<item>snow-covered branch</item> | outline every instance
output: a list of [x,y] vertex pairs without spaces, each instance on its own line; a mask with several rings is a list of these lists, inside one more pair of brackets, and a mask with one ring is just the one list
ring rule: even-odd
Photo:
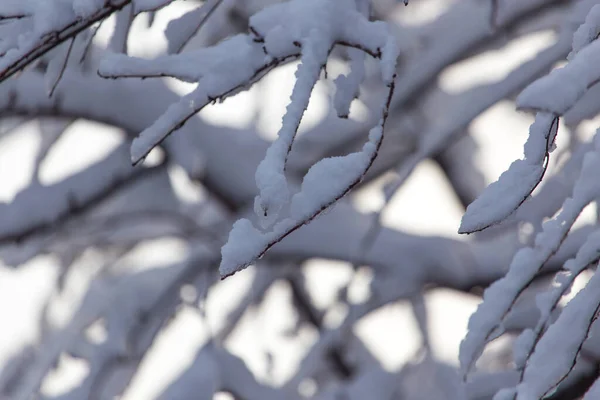
[[[597,42],[600,7],[582,1],[577,11],[590,10],[585,20],[574,34],[572,50],[564,67],[556,69],[528,86],[517,98],[518,107],[538,111],[524,150],[525,159],[517,161],[468,208],[461,227],[462,232],[476,231],[503,220],[522,204],[540,182],[547,167],[548,152],[552,150],[558,117],[572,110],[597,81],[594,57]],[[597,234],[593,232],[581,246],[576,256],[564,264],[565,272],[557,274],[552,286],[537,297],[537,305],[540,310],[540,316],[535,329],[526,329],[517,339],[513,353],[516,366],[520,373],[519,380],[515,387],[504,389],[498,394],[499,398],[520,400],[544,398],[557,389],[574,372],[598,314],[600,300],[595,297],[597,273],[567,305],[555,322],[549,318],[581,273],[598,261]],[[578,175],[568,198],[564,199],[557,215],[543,224],[535,239],[532,247],[526,247],[517,252],[505,277],[499,280],[486,290],[483,302],[470,319],[469,332],[461,345],[461,364],[466,375],[481,354],[486,344],[504,333],[504,320],[523,293],[532,283],[552,255],[558,251],[585,207],[600,197],[597,172],[600,167],[598,152],[599,136],[597,132],[591,145],[585,146],[573,155],[573,162],[564,166]],[[538,166],[529,167],[530,157]],[[540,199],[540,193],[532,202]],[[577,163],[581,156],[584,162]]]

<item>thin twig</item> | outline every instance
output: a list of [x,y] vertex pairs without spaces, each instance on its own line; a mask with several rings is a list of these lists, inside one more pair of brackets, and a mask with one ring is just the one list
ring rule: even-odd
[[68,61],[75,41],[75,37],[73,37],[70,42],[67,49],[65,56],[60,68],[59,73],[52,84],[48,94],[49,98],[50,96],[51,98],[58,84],[62,78],[67,67]]

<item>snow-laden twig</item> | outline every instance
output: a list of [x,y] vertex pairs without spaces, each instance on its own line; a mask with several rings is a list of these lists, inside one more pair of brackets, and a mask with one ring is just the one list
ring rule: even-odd
[[596,321],[600,308],[600,276],[597,272],[587,284],[567,305],[557,320],[547,330],[536,345],[533,353],[530,357],[524,371],[523,380],[517,387],[517,394],[516,399],[521,400],[544,398],[565,379],[573,369],[582,350],[584,341],[588,338],[592,324]]
[[[594,178],[600,164],[596,149],[587,151],[570,199],[565,200],[557,217],[543,224],[542,229],[536,236],[534,247],[521,249],[515,256],[506,276],[492,285],[484,294],[484,300],[469,320],[469,332],[461,344],[460,359],[464,374],[468,373],[488,342],[503,333],[503,321],[519,296],[530,284],[551,256],[557,251],[574,223],[585,207],[600,196],[600,187]],[[594,82],[594,69],[589,62],[595,55],[597,42],[593,38],[581,39],[582,31],[589,31],[594,23],[596,10],[592,9],[587,19],[576,33],[572,52],[566,67],[555,70],[532,84],[522,92],[517,101],[522,108],[540,110],[530,132],[530,136],[525,148],[525,160],[520,160],[521,165],[531,157],[537,163],[547,163],[547,157],[556,132],[552,127],[557,118],[575,105]],[[540,300],[542,316],[538,325],[534,331],[525,331],[519,339],[515,352],[515,359],[519,368],[523,368],[521,376],[522,382],[515,391],[506,390],[499,397],[524,399],[543,397],[561,381],[574,366],[575,357],[572,364],[563,360],[556,368],[547,371],[549,375],[544,375],[540,364],[531,361],[541,343],[545,345],[550,341],[543,332],[549,314],[575,276],[558,281],[561,288],[549,293],[550,300]],[[536,173],[535,179],[530,180],[515,176],[515,166],[521,168],[518,160],[511,168],[476,201],[468,209],[460,229],[467,232],[478,230],[503,219],[523,202],[513,195],[521,195],[521,191],[514,191],[514,184],[526,186],[528,196],[544,174]],[[575,275],[596,258],[592,258],[579,265]],[[581,348],[584,339],[570,338],[574,340],[564,344],[574,343]],[[479,217],[477,210],[484,210],[483,218]],[[548,332],[558,330],[551,324]],[[541,134],[535,128],[537,124],[541,127]],[[589,328],[582,330],[586,338]],[[524,393],[533,390],[528,398]],[[599,145],[596,135],[595,146]],[[531,356],[531,348],[536,348]],[[569,368],[567,373],[561,368]],[[582,8],[588,3],[582,2]],[[497,204],[499,198],[504,200]]]
[[543,111],[561,115],[568,111],[588,90],[600,80],[600,72],[589,66],[600,64],[600,41],[596,40],[584,47],[575,54],[564,67],[554,70],[546,76],[534,82],[523,91],[517,98],[517,104],[520,109]]
[[336,91],[333,102],[337,113],[340,118],[347,118],[349,114],[351,102],[359,96],[359,89],[365,75],[365,53],[357,49],[349,49],[348,51],[350,59],[350,72],[346,75],[341,75],[335,79]]
[[529,361],[537,346],[548,328],[552,323],[550,319],[559,302],[564,295],[568,293],[575,280],[585,269],[598,262],[600,255],[600,231],[595,231],[588,238],[578,251],[576,256],[565,263],[565,267],[566,271],[558,273],[555,279],[555,284],[545,292],[538,295],[537,302],[541,313],[538,321],[534,329],[526,329],[519,337],[515,344],[514,355],[515,363],[519,372],[519,378],[518,387],[524,382],[526,370],[529,368]]
[[545,179],[544,185],[538,188],[537,193],[519,207],[514,216],[516,220],[531,223],[537,233],[540,229],[544,220],[553,216],[560,210],[565,199],[571,194],[582,167],[584,157],[589,151],[593,149],[593,144],[585,142],[571,151],[570,157],[555,174]]
[[148,62],[117,55],[104,59],[99,69],[99,74],[104,77],[149,77],[172,76],[185,81],[199,81],[197,88],[174,104],[149,127],[144,130],[134,141],[131,148],[131,160],[136,163],[143,159],[151,150],[173,132],[179,129],[200,110],[209,104],[244,89],[275,67],[299,56],[296,48],[293,53],[266,60],[260,45],[256,43],[247,35],[237,35],[213,47],[179,55],[167,56]]
[[503,333],[502,321],[512,308],[517,298],[530,284],[548,260],[559,248],[578,216],[587,205],[600,195],[600,187],[594,177],[599,166],[598,157],[595,152],[590,152],[586,156],[581,174],[574,187],[572,197],[564,202],[563,208],[557,217],[544,223],[542,231],[536,236],[534,248],[522,248],[515,256],[505,277],[496,282],[485,291],[483,302],[469,320],[469,332],[461,344],[460,357],[463,373],[467,373],[481,353],[488,342]]
[[600,379],[596,379],[596,380],[592,386],[586,391],[585,395],[582,400],[593,400],[600,397]]

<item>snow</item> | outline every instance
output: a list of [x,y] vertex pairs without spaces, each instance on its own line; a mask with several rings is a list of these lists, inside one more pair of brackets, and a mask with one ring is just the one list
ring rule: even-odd
[[333,193],[333,198],[337,198],[363,174],[375,154],[376,149],[375,144],[370,142],[364,145],[363,152],[355,153],[341,157],[334,157],[321,160],[312,166],[305,176],[302,183],[301,191],[293,196],[291,203],[291,214],[293,218],[299,221],[308,219],[317,210],[331,202]]
[[386,85],[390,85],[394,79],[395,75],[397,59],[399,55],[400,51],[399,47],[394,36],[389,34],[382,51],[381,64],[382,79]]
[[578,52],[586,46],[598,38],[600,31],[600,5],[594,5],[591,9],[586,17],[585,21],[576,31],[573,36],[572,52],[569,54],[568,59],[573,60]]
[[339,117],[347,117],[349,113],[351,101],[359,96],[359,88],[365,76],[365,55],[362,51],[355,49],[349,49],[348,52],[350,59],[350,72],[346,75],[340,75],[333,81],[336,87],[336,91],[333,100],[333,104]]
[[571,274],[576,275],[585,269],[591,263],[598,259],[600,250],[600,230],[596,230],[588,236],[585,242],[581,246],[577,252],[576,257],[567,261],[564,266]]
[[249,220],[245,219],[241,219],[234,223],[229,235],[228,241],[221,249],[222,260],[219,269],[221,276],[228,276],[249,265],[268,244],[269,237],[255,228]]
[[525,369],[523,382],[517,386],[517,400],[533,400],[541,398],[555,387],[571,370],[581,349],[580,345],[587,337],[591,325],[600,306],[600,274],[596,273],[584,288],[567,305],[556,322],[551,325],[539,341]]
[[518,369],[524,368],[525,364],[535,340],[536,336],[533,330],[529,329],[525,329],[518,337],[514,344],[513,351],[513,359],[515,364]]
[[558,128],[558,119],[551,113],[539,113],[530,128],[529,138],[524,146],[524,159],[513,162],[507,171],[502,174],[497,182],[491,184],[485,190],[474,202],[469,205],[460,225],[459,233],[469,233],[479,231],[502,221],[510,215],[525,201],[540,182],[546,170],[548,153],[552,151]]
[[600,72],[594,67],[600,63],[600,41],[594,41],[580,50],[564,67],[556,69],[528,86],[517,98],[517,104],[519,108],[545,111],[560,115],[568,111],[600,77]]
[[514,388],[503,388],[500,390],[494,395],[493,400],[513,400],[515,399],[516,391]]
[[[239,59],[233,59],[227,67],[218,70],[202,79],[196,89],[190,94],[185,96],[177,103],[171,105],[165,113],[159,117],[153,125],[143,131],[132,143],[132,162],[137,162],[147,155],[152,148],[161,142],[171,133],[180,127],[182,123],[194,115],[205,106],[215,99],[224,97],[233,88],[243,89],[248,81],[263,67],[257,61],[261,58],[254,51],[252,57],[243,57],[248,53],[247,49],[240,49],[244,51],[234,53]],[[247,68],[242,69],[233,67],[240,64]],[[249,69],[255,64],[257,69]]]
[[304,177],[301,190],[291,198],[291,218],[286,218],[275,224],[272,231],[263,234],[255,228],[249,220],[243,219],[237,222],[231,232],[229,238],[222,251],[222,261],[219,269],[222,277],[228,276],[248,266],[268,249],[297,228],[311,221],[346,194],[357,183],[362,179],[376,157],[378,149],[383,139],[383,128],[384,120],[380,120],[379,124],[370,131],[369,140],[363,147],[361,152],[354,153],[341,157],[332,157],[321,160],[312,166]]
[[599,258],[598,251],[600,248],[600,231],[594,231],[587,239],[582,246],[577,252],[576,256],[565,263],[565,267],[568,271],[556,275],[554,284],[545,292],[541,293],[536,296],[536,303],[540,311],[540,316],[534,331],[526,330],[520,335],[518,340],[515,344],[514,355],[516,365],[520,369],[524,369],[526,361],[532,353],[538,341],[542,336],[550,323],[551,313],[556,310],[560,300],[563,296],[567,295],[576,278],[591,264],[597,262]]
[[[383,48],[382,71],[386,84],[391,82],[398,51],[395,41],[387,32],[385,24],[368,22],[356,9],[354,2],[347,0],[333,0],[323,4],[320,0],[302,1],[297,0],[282,4],[276,4],[262,10],[250,18],[252,36],[240,35],[215,45],[209,50],[201,50],[195,53],[163,57],[150,63],[143,60],[114,56],[104,60],[98,71],[104,77],[151,76],[173,76],[186,81],[198,81],[198,86],[195,91],[170,108],[153,125],[142,132],[132,145],[132,160],[135,164],[154,147],[213,99],[221,99],[230,93],[246,88],[256,75],[261,75],[287,58],[298,56],[298,43],[302,48],[300,55],[302,62],[299,67],[297,81],[293,92],[289,109],[285,114],[279,138],[269,152],[257,175],[257,183],[261,192],[257,205],[258,214],[267,216],[266,224],[273,223],[286,198],[284,180],[279,176],[274,187],[263,179],[268,174],[282,175],[285,168],[285,161],[312,90],[330,49],[336,41],[341,40],[365,49],[372,54],[379,54]],[[341,15],[359,23],[359,37],[355,31],[349,38],[348,24]],[[261,37],[258,43],[253,40],[256,33]]]
[[304,112],[308,105],[313,87],[318,80],[322,66],[326,63],[329,47],[329,43],[321,38],[320,30],[314,29],[309,32],[309,36],[303,41],[303,49],[300,63],[296,73],[296,82],[277,138],[269,148],[265,157],[258,167],[256,173],[256,181],[259,193],[255,202],[255,211],[261,220],[262,225],[266,228],[276,221],[280,211],[288,200],[288,194],[287,181],[285,177],[285,165]]
[[[346,22],[340,28],[340,35],[344,41],[350,44],[357,45],[366,50],[372,55],[382,53],[385,51],[389,52],[387,57],[395,62],[394,55],[397,55],[398,49],[391,47],[396,43],[388,25],[381,21],[371,22],[361,14],[357,12],[354,12],[345,14]],[[389,45],[387,49],[383,49],[387,45]],[[386,74],[385,69],[382,73]]]
[[[551,257],[558,249],[577,218],[583,209],[592,199],[588,196],[577,196],[569,203],[565,204],[558,216],[544,223],[533,248],[525,247],[518,251],[511,262],[509,270],[505,276],[491,285],[484,293],[484,299],[469,321],[469,332],[461,344],[460,360],[464,375],[468,373],[475,361],[480,355],[488,341],[495,337],[492,333],[498,330],[502,331],[502,322],[512,307],[517,298]],[[588,183],[585,178],[579,178],[573,193],[583,192]],[[586,158],[591,165],[590,158],[598,157],[588,154]],[[600,164],[596,164],[588,170],[591,171]],[[543,236],[543,240],[538,239]]]
[[[173,104],[149,127],[142,131],[138,137],[134,139],[131,148],[131,156],[132,162],[137,163],[150,152],[152,148],[161,142],[171,133],[180,127],[182,123],[186,121],[211,102],[218,98],[223,98],[233,89],[242,89],[246,87],[248,81],[252,81],[257,72],[265,67],[265,58],[259,46],[255,44],[245,35],[240,35],[216,46],[209,55],[226,55],[226,57],[217,58],[215,64],[209,61],[204,70],[200,70],[202,74],[196,89]],[[128,61],[121,67],[118,59],[109,59],[106,64],[101,65],[100,72],[105,76],[118,76],[118,72],[135,73]],[[169,68],[177,68],[185,74],[192,75],[188,71],[196,65],[192,62],[183,64],[179,67],[172,67],[180,62],[179,56],[187,59],[186,55],[175,55],[165,60],[169,63]],[[199,56],[205,56],[201,52]]]
[[[535,246],[531,248],[523,248],[516,254],[505,277],[497,281],[485,291],[483,302],[469,320],[469,332],[461,345],[460,359],[463,373],[467,373],[482,351],[485,345],[492,337],[494,331],[502,328],[502,322],[518,297],[548,260],[558,249],[583,209],[591,202],[600,195],[600,184],[597,179],[597,172],[600,168],[600,134],[595,137],[596,150],[588,152],[584,158],[582,169],[573,189],[573,197],[565,201],[559,214],[553,219],[546,221],[542,226],[542,230],[535,239]],[[590,235],[589,240],[573,261],[566,263],[572,275],[560,278],[559,285],[562,279],[563,285],[539,297],[537,302],[542,314],[540,321],[536,327],[537,335],[540,335],[551,310],[565,292],[571,282],[588,264],[596,259],[593,251],[587,246],[594,246],[598,235]],[[538,374],[535,368],[541,368],[542,363],[531,365],[529,374]],[[520,361],[523,357],[522,351],[515,354]],[[532,392],[541,396],[539,387]],[[553,377],[562,372],[555,370]],[[540,375],[535,375],[537,383]],[[558,363],[564,367],[563,363]]]
[[597,379],[593,384],[587,391],[584,396],[582,400],[592,400],[600,398],[600,379]]
[[517,160],[511,164],[508,170],[501,175],[498,181],[489,185],[481,195],[472,203],[468,206],[467,211],[463,217],[459,229],[459,233],[470,233],[482,230],[489,226],[500,222],[513,213],[516,209],[529,195],[538,184],[542,178],[545,168],[541,165],[532,164],[524,160]]
[[203,80],[205,76],[224,81],[224,74],[232,72],[238,72],[226,84],[233,86],[239,84],[234,80],[236,76],[247,79],[247,71],[232,63],[259,61],[263,61],[263,57],[254,56],[257,46],[253,46],[247,35],[240,34],[222,41],[216,45],[176,55],[168,55],[155,57],[151,60],[137,57],[133,57],[122,54],[111,54],[103,58],[98,69],[99,75],[110,78],[123,77],[137,77],[141,76],[150,77],[170,76],[186,82],[197,82],[205,86],[205,91],[214,92],[220,89],[210,87],[209,79]]
[[276,224],[271,232],[263,233],[254,227],[249,219],[240,219],[233,226],[227,242],[222,248],[222,258],[219,270],[222,277],[226,277],[248,266],[268,248],[297,227],[312,219],[344,195],[352,185],[362,177],[374,159],[378,144],[383,139],[382,126],[377,126],[371,130],[368,141],[363,147],[362,151],[341,157],[326,158],[313,165],[305,176],[300,191],[291,198],[291,218],[284,219]]
[[161,9],[161,8],[170,4],[174,1],[172,0],[133,0],[135,8],[135,13],[138,14],[142,12],[151,11],[155,11]]
[[[319,0],[294,0],[286,3],[275,4],[264,9],[250,18],[250,27],[264,38],[268,50],[271,45],[279,48],[279,43],[287,41],[288,45],[295,41],[299,42],[311,36],[311,31],[316,30],[324,34],[328,33],[335,34],[341,25],[342,18],[335,22],[335,15],[339,17],[346,14],[355,7],[353,0],[336,0],[324,2]],[[332,38],[329,34],[320,39],[325,43],[331,43]],[[271,33],[287,33],[281,37]],[[280,52],[270,53],[277,56]]]

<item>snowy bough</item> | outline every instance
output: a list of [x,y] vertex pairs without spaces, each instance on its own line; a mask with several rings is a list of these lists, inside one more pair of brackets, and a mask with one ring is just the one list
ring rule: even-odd
[[[109,78],[151,76],[171,76],[181,80],[198,82],[196,89],[167,110],[155,123],[134,140],[132,147],[132,161],[137,164],[154,147],[191,117],[208,104],[247,88],[270,70],[286,61],[298,58],[301,62],[296,73],[296,82],[277,138],[269,148],[256,173],[256,183],[260,192],[255,201],[255,210],[263,228],[272,228],[267,232],[260,232],[248,219],[241,219],[234,224],[229,240],[222,250],[221,275],[226,277],[251,264],[276,243],[326,210],[345,195],[360,182],[374,162],[384,137],[384,129],[394,88],[395,65],[399,50],[395,38],[382,22],[369,22],[367,16],[360,12],[354,1],[316,1],[296,1],[272,6],[251,17],[249,21],[249,34],[236,35],[215,46],[182,55],[173,55],[147,61],[120,56],[109,57],[100,64],[99,75]],[[287,160],[312,91],[326,65],[329,54],[336,45],[354,48],[381,60],[381,76],[387,92],[381,102],[381,120],[369,133],[368,140],[360,152],[341,157],[323,159],[312,166],[304,178],[300,190],[292,196],[285,173]],[[357,95],[363,73],[351,70],[349,77],[341,76],[336,82],[339,87],[336,102],[338,115],[347,117],[351,101]],[[352,65],[361,71],[363,58],[353,53],[357,61]],[[290,217],[280,219],[279,214],[288,206]]]
[[[572,47],[567,64],[530,84],[517,98],[517,107],[537,112],[524,148],[524,159],[515,161],[505,173],[468,207],[460,228],[461,233],[470,233],[485,229],[518,213],[526,202],[536,203],[537,198],[530,196],[545,175],[550,154],[554,149],[560,118],[569,119],[569,112],[576,112],[581,101],[597,84],[600,74],[596,67],[600,54],[600,5],[594,5],[574,34]],[[595,322],[600,314],[599,275],[596,270],[600,257],[599,231],[593,230],[573,257],[566,261],[548,289],[538,294],[535,300],[540,312],[534,328],[525,329],[515,341],[514,361],[519,377],[515,388],[504,388],[494,399],[534,400],[546,398],[552,395],[577,367],[584,368],[585,361],[582,356],[589,339],[593,339]],[[564,243],[577,219],[585,208],[600,198],[600,129],[588,147],[577,156],[582,158],[580,167],[569,194],[555,214],[545,221],[537,219],[527,221],[535,226],[531,247],[524,247],[515,254],[506,276],[492,284],[484,293],[484,300],[469,321],[469,333],[461,345],[461,363],[464,375],[470,371],[486,344],[506,332],[504,322],[515,306],[518,299],[540,273]],[[576,278],[588,269],[594,271],[588,282],[568,303],[558,317],[554,315],[562,298],[568,294]],[[600,384],[596,383],[582,397],[586,400],[600,397]]]
[[[0,0],[0,153],[15,137],[33,135],[38,142],[23,173],[28,180],[0,203],[0,279],[48,255],[54,270],[40,306],[37,339],[0,356],[0,398],[31,399],[147,398],[141,383],[148,370],[159,371],[152,397],[165,399],[210,398],[225,393],[237,399],[355,399],[514,400],[599,398],[596,366],[600,353],[596,322],[600,306],[600,280],[595,271],[600,258],[600,235],[596,224],[573,228],[583,211],[597,204],[600,193],[600,135],[588,141],[580,134],[585,121],[599,114],[600,7],[592,0],[440,1],[436,17],[424,22],[430,2],[358,0],[187,0]],[[395,196],[420,165],[435,162],[465,211],[459,231],[474,234],[467,240],[402,232],[383,221]],[[521,159],[485,190],[471,123],[496,104],[514,101],[520,110],[535,114]],[[204,113],[214,104],[244,93],[256,97],[271,74],[296,63],[292,90],[275,139],[266,141],[255,123],[236,129],[209,122]],[[462,372],[438,358],[430,325],[430,292],[438,287],[475,295],[487,287],[459,351]],[[444,86],[449,69],[539,32],[552,34],[545,48],[513,66],[503,77],[456,91]],[[413,350],[402,340],[386,345],[383,357],[402,352],[411,354],[405,366],[390,368],[358,328],[390,303],[410,306],[422,340]],[[83,146],[57,157],[66,138],[87,134],[92,122],[117,128],[113,146],[102,155],[93,153],[87,165],[58,178],[48,178],[51,167],[84,151]],[[277,338],[297,344],[297,366],[283,347],[260,339],[239,347],[249,315],[271,316],[272,295],[283,287],[288,296],[278,307],[293,320]],[[166,339],[187,317],[202,326],[178,376],[161,373],[168,363],[156,358]],[[322,286],[310,274],[309,261],[329,259],[343,264],[347,282],[329,290],[332,300],[324,307],[318,300]],[[324,116],[308,129],[304,115],[322,87],[328,88]],[[355,195],[381,190],[383,202],[371,215],[360,212]],[[84,365],[77,380],[57,391],[52,383],[77,363]],[[496,355],[485,346],[503,335],[508,338]],[[258,120],[264,112],[263,98],[254,100]],[[166,238],[178,245],[164,250],[156,243]],[[167,341],[166,353],[176,353],[178,340]],[[569,291],[576,283],[584,288],[570,298]],[[227,292],[228,283],[247,282]]]

